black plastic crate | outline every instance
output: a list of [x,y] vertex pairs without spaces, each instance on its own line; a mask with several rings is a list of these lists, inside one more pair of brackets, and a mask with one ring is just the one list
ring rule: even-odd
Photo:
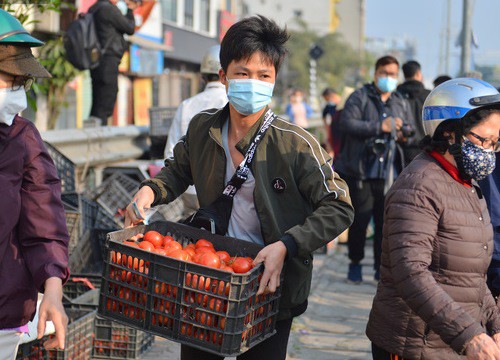
[[96,310],[86,310],[82,309],[66,308],[65,311],[69,319],[69,322],[66,334],[65,350],[47,350],[47,358],[51,360],[87,360],[91,358],[94,330],[94,320],[96,316]]
[[93,289],[100,288],[101,282],[101,275],[96,274],[80,273],[72,273],[70,278],[63,287],[63,295],[65,299],[72,300],[84,294]]
[[96,316],[96,309],[87,310],[75,309],[69,307],[65,307],[65,311],[69,319],[69,323],[66,334],[66,339],[65,350],[46,350],[43,345],[44,342],[54,335],[48,335],[39,340],[35,340],[30,342],[19,345],[18,351],[15,360],[87,360],[91,358],[92,347],[94,332],[94,320]]
[[19,345],[17,354],[15,360],[49,360],[47,352],[43,346],[43,343],[48,339],[45,336],[44,338],[25,343]]
[[101,273],[103,268],[102,253],[100,246],[95,237],[93,231],[87,231],[81,238],[74,250],[69,257],[69,266],[72,273],[95,273],[93,274]]
[[80,215],[80,224],[79,226],[81,235],[87,231],[93,229],[94,227],[99,209],[99,204],[92,199],[85,195],[75,192],[65,192],[61,196],[63,203],[73,207],[79,211]]
[[245,274],[236,274],[181,261],[121,244],[126,240],[137,234],[152,230],[171,236],[184,245],[202,238],[211,241],[217,250],[226,250],[233,256],[255,257],[262,247],[253,243],[233,238],[214,235],[206,231],[184,225],[166,221],[153,223],[147,226],[143,225],[109,234],[108,245],[99,306],[99,314],[115,320],[178,342],[223,356],[236,356],[271,336],[275,333],[275,326],[281,289],[273,294],[255,296],[259,286],[259,278],[263,271],[263,266],[257,267]]
[[46,147],[57,169],[58,174],[61,180],[61,187],[63,192],[70,192],[76,190],[75,165],[72,161],[60,152],[53,146],[46,142],[45,143]]
[[167,136],[177,109],[176,107],[153,107],[149,109],[150,125],[150,130],[149,135],[152,137],[161,137],[166,138]]
[[105,210],[102,206],[98,205],[98,209],[94,223],[94,229],[106,229],[104,230],[110,229],[117,230],[123,227],[123,218],[120,214],[116,214],[114,217],[109,211]]
[[68,251],[70,255],[76,246],[79,239],[80,233],[79,231],[80,227],[80,214],[78,211],[65,209],[65,213],[67,229],[69,234],[70,238],[68,246]]
[[118,323],[111,320],[105,319],[98,316],[95,319],[95,334],[93,348],[93,358],[106,359],[137,359],[142,354],[150,348],[154,340],[154,336],[144,332]]

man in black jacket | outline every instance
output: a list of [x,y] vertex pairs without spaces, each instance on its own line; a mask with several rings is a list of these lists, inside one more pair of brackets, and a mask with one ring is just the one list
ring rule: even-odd
[[138,6],[139,1],[125,0],[127,9],[122,9],[127,12],[123,15],[117,5],[121,0],[98,0],[89,10],[94,16],[94,21],[99,41],[104,50],[104,54],[100,60],[99,66],[91,71],[92,83],[92,107],[90,116],[100,119],[102,125],[106,125],[108,117],[112,115],[115,104],[118,91],[118,67],[122,57],[127,48],[127,44],[122,34],[132,35],[135,30],[135,23],[133,11]]
[[402,147],[411,142],[408,125],[414,128],[414,122],[409,103],[396,90],[398,80],[399,66],[398,60],[391,56],[385,56],[377,60],[375,67],[374,82],[355,91],[348,99],[341,115],[340,126],[343,136],[341,153],[335,164],[335,168],[348,184],[355,213],[354,221],[349,230],[348,241],[348,250],[351,263],[349,267],[348,280],[354,283],[362,283],[362,268],[360,263],[364,256],[364,249],[368,224],[373,215],[375,230],[374,241],[375,279],[379,279],[384,203],[385,193],[403,166]]
[[424,88],[423,82],[423,78],[420,64],[416,61],[411,60],[403,64],[402,68],[405,79],[404,83],[398,86],[397,90],[407,99],[411,107],[415,121],[415,135],[416,141],[411,145],[404,148],[405,161],[408,165],[419,152],[418,141],[422,139],[425,135],[422,123],[422,110],[425,100],[430,92],[430,90]]

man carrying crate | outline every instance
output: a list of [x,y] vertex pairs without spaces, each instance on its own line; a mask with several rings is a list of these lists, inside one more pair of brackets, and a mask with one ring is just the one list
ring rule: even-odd
[[[261,16],[254,16],[239,21],[228,30],[221,44],[220,57],[222,69],[218,72],[228,94],[229,104],[222,109],[206,110],[194,117],[185,136],[178,142],[173,151],[173,158],[166,159],[165,166],[155,178],[144,182],[133,200],[141,211],[145,208],[170,202],[183,193],[189,185],[195,185],[200,206],[209,213],[216,203],[222,212],[213,217],[223,222],[217,225],[217,233],[257,243],[265,246],[254,259],[254,264],[264,263],[265,268],[257,294],[275,292],[278,286],[283,286],[275,335],[253,347],[237,359],[285,359],[288,340],[293,317],[300,315],[306,310],[312,275],[312,252],[336,237],[352,223],[354,214],[346,184],[332,169],[332,160],[310,133],[278,117],[268,108],[279,68],[286,54],[285,44],[290,36],[273,21]],[[218,359],[222,358],[182,344],[181,359]],[[141,222],[134,213],[133,205],[128,205],[126,217],[126,226]],[[283,284],[279,284],[283,265],[285,271]]]
[[[228,101],[224,85],[219,80],[218,72],[220,68],[219,56],[220,46],[216,45],[209,48],[202,61],[200,68],[201,75],[206,84],[204,91],[192,97],[185,100],[179,105],[169,130],[164,154],[166,159],[172,157],[174,147],[182,136],[186,134],[190,122],[193,117],[200,112],[207,109],[220,108],[224,107]],[[183,216],[186,217],[191,214],[199,208],[195,187],[191,185],[181,197],[184,205],[184,212]]]

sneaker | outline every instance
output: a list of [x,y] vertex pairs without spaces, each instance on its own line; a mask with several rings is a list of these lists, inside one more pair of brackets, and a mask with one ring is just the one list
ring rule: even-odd
[[360,284],[362,281],[362,265],[360,264],[356,264],[350,263],[349,266],[348,275],[347,280],[355,284]]
[[376,270],[374,276],[374,280],[378,282],[379,280],[380,282],[380,270],[378,270],[380,269]]

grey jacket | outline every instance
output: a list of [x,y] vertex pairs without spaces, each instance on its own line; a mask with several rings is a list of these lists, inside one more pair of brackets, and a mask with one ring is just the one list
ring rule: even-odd
[[486,284],[486,274],[493,252],[493,234],[485,200],[479,198],[475,188],[469,188],[455,181],[434,158],[427,154],[420,154],[399,176],[386,197],[381,264],[381,278],[373,304],[367,328],[367,335],[377,346],[408,359],[461,359],[467,343],[475,336],[481,333],[495,334],[500,331],[499,311]]

